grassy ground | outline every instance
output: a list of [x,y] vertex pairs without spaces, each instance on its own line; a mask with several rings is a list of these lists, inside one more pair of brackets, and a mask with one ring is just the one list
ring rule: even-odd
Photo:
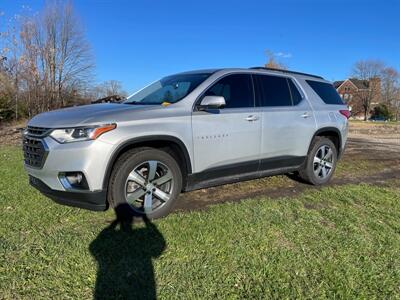
[[95,213],[56,205],[29,187],[22,166],[22,158],[18,148],[2,147],[0,154],[0,298],[10,299],[25,298],[35,299],[58,298],[86,299],[95,296],[102,298],[153,298],[156,294],[160,299],[269,298],[400,298],[400,190],[398,181],[380,187],[368,185],[348,185],[318,190],[310,188],[295,197],[274,199],[265,198],[244,200],[239,203],[212,206],[206,211],[186,213],[180,212],[152,223],[123,226],[111,222],[114,217],[113,212]]

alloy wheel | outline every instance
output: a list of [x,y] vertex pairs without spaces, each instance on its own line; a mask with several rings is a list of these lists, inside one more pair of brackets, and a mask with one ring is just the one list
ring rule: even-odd
[[326,145],[322,145],[317,151],[314,157],[313,162],[313,170],[315,175],[320,179],[325,179],[329,176],[332,171],[334,164],[334,157],[333,152],[330,146]]
[[150,160],[142,163],[135,167],[128,175],[125,185],[125,195],[126,201],[132,208],[135,212],[144,213],[152,213],[158,210],[168,202],[172,196],[173,184],[174,179],[171,170],[162,162],[155,160]]

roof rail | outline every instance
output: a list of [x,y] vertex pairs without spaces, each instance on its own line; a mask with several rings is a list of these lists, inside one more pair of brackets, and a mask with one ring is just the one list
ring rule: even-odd
[[276,71],[284,73],[295,74],[307,76],[316,78],[320,79],[324,79],[323,77],[306,73],[299,72],[287,70],[278,69],[274,68],[262,67],[252,67],[248,69],[262,70],[275,71]]

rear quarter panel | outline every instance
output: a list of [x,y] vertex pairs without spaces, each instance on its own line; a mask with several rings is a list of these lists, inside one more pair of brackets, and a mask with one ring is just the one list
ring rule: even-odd
[[348,121],[346,117],[342,115],[339,111],[342,110],[347,110],[348,108],[345,104],[339,105],[326,104],[307,83],[305,79],[300,79],[301,84],[304,91],[307,95],[309,102],[313,109],[315,118],[316,126],[317,131],[324,128],[337,128],[341,135],[342,146],[342,150],[344,149],[348,134]]

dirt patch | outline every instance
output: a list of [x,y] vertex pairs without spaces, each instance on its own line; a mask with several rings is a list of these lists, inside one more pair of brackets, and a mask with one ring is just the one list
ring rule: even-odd
[[349,131],[349,138],[348,149],[346,150],[346,154],[351,154],[369,158],[382,159],[393,158],[400,159],[400,124],[391,124],[366,122],[362,123],[358,122],[350,122]]
[[[232,185],[228,185],[181,194],[176,209],[185,211],[188,210],[194,210],[205,209],[210,205],[229,202],[238,202],[246,199],[267,197],[271,199],[294,197],[299,195],[307,189],[320,189],[327,186],[337,186],[349,184],[355,184],[364,183],[378,185],[384,185],[387,181],[400,180],[400,167],[396,170],[388,170],[372,175],[356,177],[346,177],[334,178],[328,185],[317,187],[307,184],[295,179],[293,176],[282,176],[282,184],[278,186],[271,185],[268,178],[259,179],[254,181],[263,181],[265,184],[263,188],[254,188],[253,181],[239,183],[233,184],[237,186],[232,189]],[[241,192],[238,192],[238,184]],[[311,206],[307,209],[313,209]]]
[[21,135],[22,132],[24,127],[25,127],[27,122],[23,121],[21,122],[13,123],[1,124],[0,127],[0,145],[20,145],[22,144]]

